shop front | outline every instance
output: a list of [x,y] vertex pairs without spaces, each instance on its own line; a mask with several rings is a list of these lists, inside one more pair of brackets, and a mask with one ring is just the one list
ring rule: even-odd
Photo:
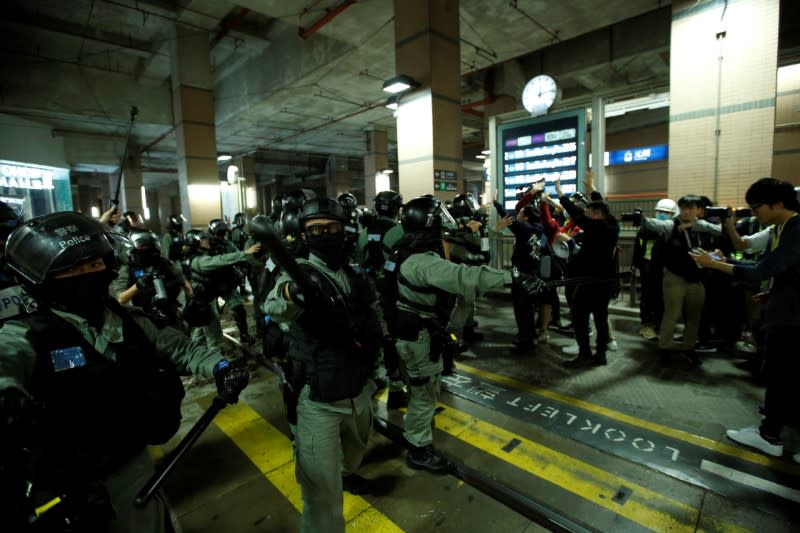
[[0,160],[0,200],[8,204],[27,220],[31,218],[59,211],[68,211],[73,209],[69,169],[59,168],[4,160]]

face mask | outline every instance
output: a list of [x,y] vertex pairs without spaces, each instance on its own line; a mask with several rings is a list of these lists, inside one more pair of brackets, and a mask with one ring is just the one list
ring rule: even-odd
[[669,214],[668,213],[658,212],[656,214],[656,219],[659,220],[668,220],[671,218]]
[[102,324],[106,301],[109,297],[109,283],[117,277],[117,273],[109,269],[65,278],[49,280],[46,292],[48,300],[58,309],[75,314],[86,319],[93,325],[98,327]]
[[317,236],[306,234],[306,244],[311,252],[325,262],[328,267],[334,270],[341,268],[347,261],[347,257],[344,250],[344,233],[340,232],[335,234],[325,234]]

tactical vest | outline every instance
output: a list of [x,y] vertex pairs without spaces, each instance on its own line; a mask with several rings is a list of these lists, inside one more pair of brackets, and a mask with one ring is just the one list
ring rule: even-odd
[[184,390],[178,374],[170,361],[160,359],[153,344],[126,310],[113,299],[105,305],[122,319],[124,342],[110,344],[117,360],[113,361],[95,350],[72,324],[47,309],[21,320],[29,327],[27,338],[36,351],[36,360],[28,391],[43,404],[43,411],[37,425],[42,454],[36,469],[51,483],[101,479],[130,459],[146,444],[162,444],[172,437],[179,428]]
[[199,286],[201,292],[209,298],[214,299],[218,297],[228,295],[239,286],[246,276],[235,266],[231,265],[224,266],[210,272],[202,273],[192,267],[193,262],[204,255],[199,253],[187,259],[188,265],[192,273],[191,280],[193,284]]
[[395,221],[384,217],[379,217],[369,223],[366,229],[367,241],[364,251],[364,259],[362,267],[373,276],[377,276],[381,274],[387,257],[391,255],[392,251],[384,242],[385,235],[398,224]]
[[336,282],[309,263],[302,263],[300,267],[321,279],[320,289],[325,300],[335,302],[332,306],[309,306],[292,325],[289,331],[288,357],[292,363],[292,381],[296,384],[309,384],[311,401],[331,402],[357,397],[374,371],[382,335],[379,319],[372,309],[373,295],[368,278],[364,274],[359,275],[348,266],[343,267],[350,282],[350,292],[346,295]]
[[690,282],[700,282],[704,277],[704,272],[695,262],[690,256],[689,252],[692,248],[699,247],[700,243],[696,233],[689,231],[679,231],[680,220],[675,218],[673,230],[669,238],[664,241],[663,252],[663,264],[666,269]]
[[183,238],[180,232],[174,232],[170,231],[169,234],[170,237],[168,253],[168,257],[170,261],[180,261],[182,257]]

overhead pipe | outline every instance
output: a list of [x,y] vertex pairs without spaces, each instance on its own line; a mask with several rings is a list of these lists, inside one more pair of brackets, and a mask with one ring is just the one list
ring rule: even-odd
[[356,0],[346,0],[329,11],[328,13],[307,29],[301,28],[298,29],[298,33],[299,37],[305,40],[309,38],[322,28],[324,26],[341,13],[356,2]]
[[[493,66],[488,68],[484,81],[484,88],[486,95],[483,99],[476,101],[466,103],[461,106],[462,111],[468,112],[476,107],[492,104],[495,101],[496,97],[494,93],[494,84],[495,68]],[[483,112],[477,116],[483,117]]]

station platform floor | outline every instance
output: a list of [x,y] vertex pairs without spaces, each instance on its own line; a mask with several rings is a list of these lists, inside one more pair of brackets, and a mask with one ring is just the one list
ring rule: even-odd
[[[495,493],[468,476],[435,475],[407,468],[403,448],[375,431],[364,463],[358,473],[369,480],[369,493],[358,497],[345,492],[344,505],[348,532],[416,532],[655,531],[796,532],[800,523],[800,467],[791,456],[800,450],[800,440],[794,427],[785,432],[785,457],[776,459],[727,441],[724,430],[758,424],[763,387],[737,365],[743,357],[723,352],[705,355],[700,368],[679,360],[663,366],[653,344],[638,337],[639,321],[630,313],[613,313],[611,321],[620,350],[608,353],[608,365],[579,370],[563,368],[561,347],[574,342],[572,335],[551,331],[550,342],[526,356],[509,353],[516,334],[510,300],[505,294],[491,293],[480,299],[476,316],[484,341],[475,344],[458,360],[456,373],[446,379],[436,420],[435,445],[469,471],[479,472],[514,495],[521,508],[499,502]],[[295,478],[290,435],[276,378],[266,367],[253,365],[252,380],[238,404],[224,408],[167,479],[164,487],[183,532],[299,531],[301,498]],[[181,433],[153,454],[167,454],[209,406],[214,394],[214,384],[189,378]],[[375,399],[375,415],[395,428],[402,427],[402,411],[386,411],[385,392]],[[225,328],[236,338],[236,328]]]

